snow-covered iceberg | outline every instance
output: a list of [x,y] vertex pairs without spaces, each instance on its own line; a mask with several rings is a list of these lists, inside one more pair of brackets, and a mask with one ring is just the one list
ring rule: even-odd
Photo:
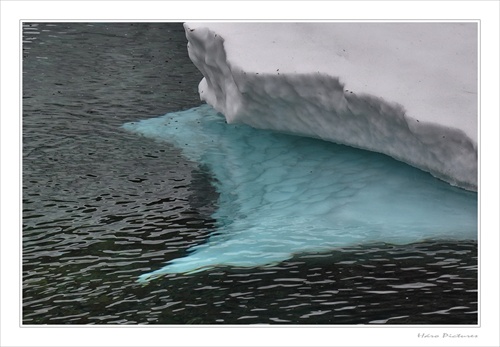
[[215,179],[215,185],[219,195],[217,210],[212,217],[217,221],[216,228],[206,242],[193,247],[185,257],[172,260],[166,265],[140,277],[139,282],[146,282],[157,276],[168,273],[188,273],[218,266],[235,266],[256,267],[283,261],[298,253],[322,252],[341,247],[378,242],[405,244],[427,240],[473,240],[477,238],[477,194],[450,185],[422,171],[382,154],[310,138],[284,134],[274,131],[258,130],[249,126],[227,124],[223,116],[208,105],[159,117],[125,124],[124,129],[161,141],[166,141],[181,149],[186,157],[208,169]]
[[477,192],[477,128],[478,86],[477,61],[478,29],[476,23],[204,23],[194,22],[185,24],[189,56],[204,76],[199,86],[200,97],[224,115],[229,123],[243,123],[253,127],[312,137],[382,153],[421,169],[451,184]]
[[218,266],[260,266],[282,261],[298,253],[327,251],[335,248],[377,242],[404,244],[432,239],[445,240],[477,239],[477,193],[466,190],[477,190],[477,24],[424,23],[189,23],[185,25],[190,58],[205,76],[199,86],[200,97],[209,104],[156,118],[125,124],[124,129],[176,145],[190,159],[211,171],[219,196],[216,212],[211,216],[218,222],[208,241],[191,248],[185,257],[171,260],[164,266],[140,277],[138,281],[144,282],[166,273],[190,273]]

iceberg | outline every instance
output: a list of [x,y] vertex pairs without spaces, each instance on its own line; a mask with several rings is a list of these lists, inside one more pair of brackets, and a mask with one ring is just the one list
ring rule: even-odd
[[219,195],[216,212],[212,216],[216,221],[215,229],[206,242],[192,247],[184,257],[171,260],[164,266],[138,277],[142,283],[167,273],[192,273],[220,266],[257,267],[281,262],[299,253],[316,253],[349,246],[374,243],[406,244],[431,240],[477,240],[477,29],[476,23],[196,23],[184,23],[190,58],[204,76],[199,85],[199,95],[206,105],[124,125],[124,129],[161,141],[166,141],[181,149],[186,158],[209,170]]
[[186,256],[169,261],[165,266],[139,277],[138,281],[144,283],[164,274],[173,273],[192,273],[220,266],[255,267],[273,264],[291,258],[294,254],[323,252],[345,246],[382,242],[394,244],[405,244],[427,240],[473,240],[477,238],[477,194],[449,185],[427,173],[382,154],[311,138],[258,129],[242,124],[228,124],[224,116],[207,104],[195,108],[122,125],[124,129],[156,140],[168,142],[181,149],[186,158],[208,168],[215,180],[214,184],[219,194],[216,211],[212,217],[217,221],[215,229],[206,242],[192,247]]
[[190,22],[184,24],[188,43],[189,57],[204,76],[198,87],[201,99],[223,114],[229,124],[243,123],[258,128],[311,137],[385,154],[425,171],[451,184],[468,190],[477,191],[478,56],[478,23],[436,23],[345,23],[320,22],[278,23],[215,23]]

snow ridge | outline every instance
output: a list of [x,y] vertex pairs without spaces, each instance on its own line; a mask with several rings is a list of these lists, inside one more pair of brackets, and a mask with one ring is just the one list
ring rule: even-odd
[[[421,169],[451,184],[468,190],[477,191],[477,141],[467,130],[448,121],[444,122],[434,121],[426,115],[411,114],[405,107],[404,100],[391,100],[383,95],[378,95],[361,90],[348,90],[346,81],[350,78],[327,71],[311,71],[307,68],[293,70],[289,68],[281,71],[270,66],[271,62],[264,60],[262,69],[245,66],[245,58],[240,58],[236,49],[231,50],[233,38],[218,25],[212,30],[210,24],[186,23],[185,27],[190,58],[204,76],[199,85],[200,97],[225,116],[228,123],[243,123],[259,129],[270,129],[281,132],[316,138],[382,153]],[[246,53],[258,59],[259,47],[252,43]],[[293,59],[284,50],[282,59]],[[384,83],[384,72],[380,70],[380,83]],[[223,35],[231,39],[229,44]],[[358,80],[353,85],[361,84]],[[239,40],[246,38],[240,35]]]

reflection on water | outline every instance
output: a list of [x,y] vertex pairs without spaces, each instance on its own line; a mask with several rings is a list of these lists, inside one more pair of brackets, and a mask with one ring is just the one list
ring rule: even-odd
[[224,267],[194,275],[168,275],[144,286],[135,283],[137,276],[162,266],[165,261],[184,256],[188,248],[206,241],[216,222],[210,217],[216,208],[217,194],[210,183],[211,178],[206,168],[183,158],[177,149],[119,130],[123,123],[199,106],[197,86],[201,76],[187,56],[184,32],[180,23],[113,23],[24,23],[23,31],[23,324],[277,324],[477,324],[477,244],[473,242],[424,243],[398,247],[384,244],[350,248],[322,254],[299,255],[275,266],[248,269]]

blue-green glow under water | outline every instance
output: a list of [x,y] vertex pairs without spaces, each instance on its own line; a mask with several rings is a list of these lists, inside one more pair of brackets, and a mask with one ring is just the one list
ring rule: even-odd
[[162,274],[195,272],[219,266],[254,267],[277,263],[290,258],[295,254],[322,252],[342,247],[380,242],[392,244],[406,244],[429,240],[475,240],[477,236],[477,194],[453,187],[422,171],[383,155],[319,140],[254,129],[244,125],[227,125],[223,116],[207,105],[185,111],[172,113],[161,117],[124,124],[125,129],[155,139],[168,142],[180,148],[187,159],[206,165],[216,180],[215,184],[219,195],[217,210],[213,215],[217,222],[216,230],[205,243],[192,247],[187,256],[170,261],[165,267],[141,276],[138,281],[147,281]]

